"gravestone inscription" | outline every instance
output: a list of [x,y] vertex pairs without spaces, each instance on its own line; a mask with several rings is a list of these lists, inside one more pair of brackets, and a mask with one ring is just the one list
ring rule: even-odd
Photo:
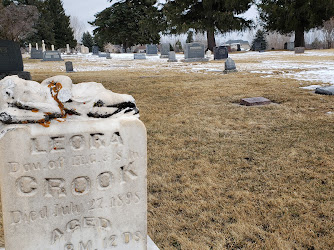
[[45,51],[43,54],[43,60],[41,61],[63,61],[63,58],[62,60],[61,55],[59,51]]
[[214,60],[220,60],[228,58],[228,50],[226,46],[220,46],[218,47],[214,47]]
[[147,44],[146,47],[146,54],[149,55],[157,55],[158,51],[157,45],[153,44]]
[[19,44],[12,41],[6,40],[0,40],[0,79],[1,79],[9,75],[17,75],[22,78],[28,80],[32,79],[31,78],[30,73],[28,72],[23,71],[23,63],[22,56]]
[[206,61],[210,60],[207,58],[205,58],[205,49],[204,44],[198,43],[187,43],[185,47],[185,53],[184,51],[185,59],[182,61],[187,62]]
[[170,51],[170,44],[168,43],[163,43],[161,46],[161,53],[160,58],[168,58],[168,54]]
[[[44,250],[147,249],[147,228],[146,153],[146,130],[139,118],[132,96],[116,94],[103,88],[102,84],[92,83],[80,83],[73,86],[69,78],[57,76],[36,84],[32,81],[28,84],[15,78],[7,78],[0,82],[0,89],[7,90],[9,81],[14,85],[13,102],[21,101],[25,109],[22,116],[16,117],[1,126],[0,133],[0,175],[2,208],[4,224],[6,250]],[[37,113],[45,114],[43,108],[55,113],[57,106],[60,116],[53,116],[44,121],[38,120],[34,124],[32,119],[19,123],[30,115],[32,107]],[[0,113],[11,113],[3,103],[12,99],[0,92]],[[65,89],[70,93],[72,102],[63,102],[58,99],[60,91]],[[32,94],[38,91],[39,95],[25,96],[24,88],[30,88]],[[69,109],[76,110],[71,117],[62,112]],[[93,120],[87,111],[102,115]],[[44,105],[38,102],[44,100]]]
[[37,50],[34,48],[33,47],[31,51],[31,55],[30,59],[43,59],[43,51],[41,50]]

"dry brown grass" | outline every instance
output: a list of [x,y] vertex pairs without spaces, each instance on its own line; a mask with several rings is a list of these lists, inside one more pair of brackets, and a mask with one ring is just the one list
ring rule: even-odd
[[[317,95],[299,88],[298,81],[287,79],[261,78],[259,74],[253,74],[242,72],[227,75],[211,74],[185,74],[168,70],[157,73],[150,71],[123,70],[108,72],[87,72],[70,74],[74,82],[91,81],[101,82],[108,88],[116,92],[134,95],[141,113],[141,120],[145,123],[148,133],[148,233],[160,249],[334,249],[334,166],[333,162],[334,146],[334,115],[327,115],[327,111],[334,111],[334,97]],[[241,98],[261,96],[271,99],[275,104],[259,107],[245,107],[237,104]],[[36,70],[32,71],[34,80],[40,81],[56,73],[47,74]]]

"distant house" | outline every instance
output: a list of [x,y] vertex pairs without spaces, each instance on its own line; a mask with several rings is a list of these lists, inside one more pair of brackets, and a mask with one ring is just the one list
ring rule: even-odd
[[240,40],[227,40],[229,41],[225,42],[226,45],[230,45],[232,49],[233,49],[237,50],[238,44],[240,44],[241,50],[250,50],[250,46],[248,41]]

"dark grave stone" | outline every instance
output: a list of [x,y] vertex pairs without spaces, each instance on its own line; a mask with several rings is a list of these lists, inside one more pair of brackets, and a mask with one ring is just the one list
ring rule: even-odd
[[99,53],[99,47],[97,46],[92,46],[92,54],[94,55],[98,55]]
[[41,61],[63,61],[63,58],[62,60],[61,55],[59,51],[45,51],[43,54],[43,60]]
[[66,72],[68,73],[73,72],[73,63],[70,61],[66,62],[65,61]]
[[170,51],[168,54],[168,58],[167,62],[178,62],[178,59],[177,61],[175,51]]
[[141,60],[146,59],[146,58],[145,54],[137,53],[134,54],[134,59],[140,59]]
[[161,46],[161,53],[160,58],[167,58],[169,57],[170,47],[169,43],[163,43]]
[[29,72],[27,72],[23,71],[23,62],[20,47],[18,43],[12,41],[6,40],[0,40],[0,79],[2,79],[7,76],[12,75],[17,75],[21,78],[25,79],[26,80],[31,80],[31,77]]
[[269,104],[272,102],[268,99],[263,97],[254,97],[252,98],[245,98],[241,100],[240,104],[243,105],[248,106],[265,105]]
[[157,45],[151,44],[147,44],[146,47],[146,54],[149,55],[157,55],[158,51]]
[[237,44],[237,51],[241,51],[241,45],[239,44]]
[[334,86],[331,86],[327,87],[322,87],[316,88],[315,93],[317,94],[330,95],[334,95]]
[[43,59],[43,51],[41,50],[37,50],[36,48],[32,48],[31,51],[31,55],[30,59]]
[[264,47],[266,46],[262,43],[264,42],[258,41],[257,40],[254,44],[254,51],[264,52],[265,51]]
[[228,58],[228,50],[226,46],[220,46],[218,47],[214,47],[214,60],[220,60]]
[[234,61],[232,60],[234,59],[228,58],[227,59],[225,62],[225,68],[224,72],[225,74],[235,72],[237,72],[236,66]]
[[186,62],[192,62],[203,61],[207,61],[210,59],[206,58],[205,57],[205,49],[204,44],[198,43],[187,43],[185,47],[185,53],[184,51],[185,59],[181,61]]
[[305,52],[305,47],[295,47],[294,50],[295,50],[295,54],[301,54]]
[[111,59],[111,57],[110,52],[105,53],[107,54],[106,59]]

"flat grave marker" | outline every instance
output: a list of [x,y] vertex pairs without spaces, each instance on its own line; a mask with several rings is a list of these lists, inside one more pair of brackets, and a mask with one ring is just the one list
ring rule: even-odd
[[253,97],[251,98],[245,98],[241,100],[240,104],[242,105],[249,106],[266,105],[270,104],[272,102],[268,99],[263,97]]

